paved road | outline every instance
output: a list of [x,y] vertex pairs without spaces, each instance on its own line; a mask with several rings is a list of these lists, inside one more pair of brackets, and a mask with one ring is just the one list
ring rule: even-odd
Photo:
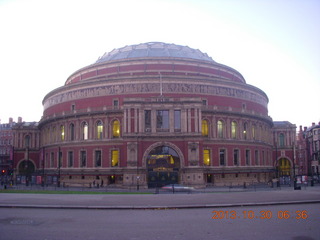
[[[29,240],[99,240],[103,239],[112,240],[157,240],[161,239],[180,240],[224,239],[247,240],[320,240],[320,204],[297,205],[291,204],[289,205],[254,206],[243,207],[175,209],[165,210],[116,210],[72,209],[36,209],[4,208],[0,209],[0,227],[1,239],[12,240],[20,239]],[[229,212],[229,218],[220,214],[220,218],[213,211]],[[268,212],[268,218],[260,218],[262,211]],[[305,211],[301,218],[297,211]],[[238,216],[233,218],[231,214],[232,210]],[[215,215],[217,219],[212,219]]]
[[[217,192],[190,194],[172,194],[126,195],[114,194],[110,195],[52,194],[22,194],[0,193],[0,233],[1,239],[50,240],[61,239],[76,240],[115,239],[131,240],[138,239],[144,240],[163,239],[237,239],[310,240],[316,240],[320,239],[319,227],[320,223],[320,187],[315,187],[295,191],[290,188],[271,191],[243,192]],[[261,210],[273,215],[268,219],[260,219]],[[307,214],[307,218],[295,218],[303,211]],[[291,215],[288,219],[284,219],[284,210]],[[226,214],[222,218],[219,210]],[[225,217],[227,214],[228,210],[230,218]],[[237,217],[231,218],[235,212]],[[211,218],[218,215],[217,219]]]
[[103,195],[61,194],[12,194],[0,193],[0,207],[23,207],[46,208],[73,208],[118,209],[130,209],[185,208],[217,207],[236,206],[270,205],[275,204],[320,203],[320,187],[315,187],[304,190],[295,191],[290,188],[284,190],[251,192],[230,192],[186,194],[154,194],[142,195],[138,194],[132,195],[123,195],[119,194]]

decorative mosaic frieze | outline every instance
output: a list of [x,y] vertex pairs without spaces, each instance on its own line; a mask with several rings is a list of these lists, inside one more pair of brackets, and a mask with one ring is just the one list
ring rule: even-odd
[[[160,83],[135,83],[133,84],[102,85],[94,87],[88,87],[84,89],[80,89],[67,91],[52,96],[47,98],[44,102],[44,110],[54,105],[69,101],[73,101],[79,99],[96,97],[113,95],[145,93],[155,93],[160,92]],[[260,104],[267,108],[267,98],[259,94],[249,90],[229,87],[225,86],[207,85],[201,84],[179,83],[162,83],[162,93],[180,93],[201,94],[218,96],[231,97],[252,101]]]

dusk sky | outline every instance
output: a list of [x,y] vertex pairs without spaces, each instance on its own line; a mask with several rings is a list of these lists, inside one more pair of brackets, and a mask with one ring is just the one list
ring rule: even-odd
[[188,46],[208,54],[214,61],[232,67],[241,73],[248,84],[256,86],[265,92],[269,99],[269,114],[274,121],[288,121],[297,125],[309,126],[314,122],[319,123],[320,117],[320,0],[143,0],[100,0],[83,1],[79,0],[0,0],[0,80],[1,84],[0,101],[0,115],[1,123],[7,123],[11,116],[15,122],[20,115],[24,121],[40,121],[43,112],[42,101],[46,94],[55,89],[64,85],[67,78],[75,71],[93,63],[106,52],[129,45],[155,41]]

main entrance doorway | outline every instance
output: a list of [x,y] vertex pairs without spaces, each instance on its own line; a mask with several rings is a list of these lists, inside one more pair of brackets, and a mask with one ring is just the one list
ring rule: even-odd
[[289,160],[285,158],[281,158],[278,163],[279,173],[279,175],[280,177],[285,176],[290,176],[291,174],[291,165]]
[[148,187],[151,188],[157,187],[161,187],[165,185],[178,183],[179,177],[180,158],[176,151],[172,148],[164,145],[156,147],[152,150],[150,152],[147,158],[148,182]]
[[29,160],[22,160],[18,166],[18,174],[21,175],[22,180],[21,181],[26,183],[26,185],[29,185],[29,182],[31,182],[33,173],[35,172],[35,165]]
[[28,176],[33,174],[35,171],[35,167],[33,163],[34,162],[32,162],[28,160],[22,160],[24,161],[20,162],[18,169],[19,169],[19,173],[20,175],[24,175]]
[[281,158],[278,162],[278,166],[279,176],[280,184],[290,185],[291,183],[291,165],[289,160],[285,158]]

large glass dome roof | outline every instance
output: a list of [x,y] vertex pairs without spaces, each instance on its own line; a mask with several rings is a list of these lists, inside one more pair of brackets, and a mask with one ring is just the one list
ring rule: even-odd
[[106,53],[95,62],[100,63],[108,61],[137,58],[153,57],[183,58],[200,60],[214,62],[207,54],[203,53],[199,50],[193,49],[187,46],[184,46],[159,42],[151,42],[145,43],[135,45],[131,45],[116,49],[115,49],[110,52]]

